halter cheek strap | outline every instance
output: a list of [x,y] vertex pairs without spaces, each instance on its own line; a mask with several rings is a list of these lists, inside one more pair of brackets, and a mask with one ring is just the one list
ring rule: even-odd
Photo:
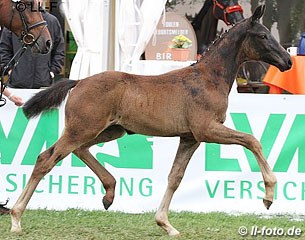
[[[38,40],[47,26],[46,20],[41,22],[37,23],[28,28],[28,31],[22,31],[20,38],[23,44],[27,46],[33,46]],[[44,26],[43,27],[40,32],[36,39],[34,35],[30,33],[31,29],[33,29],[40,26]]]
[[[25,17],[23,14],[23,12],[19,11],[19,13],[21,20],[22,21],[24,30],[22,32],[20,38],[23,44],[27,46],[33,46],[37,41],[40,37],[47,26],[47,22],[45,21],[41,21],[30,26],[28,26],[26,22]],[[44,26],[41,30],[39,34],[36,39],[34,35],[30,33],[30,31],[40,26]]]

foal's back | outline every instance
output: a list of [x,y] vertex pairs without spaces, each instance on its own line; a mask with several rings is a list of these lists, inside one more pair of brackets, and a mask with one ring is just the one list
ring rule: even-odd
[[[157,76],[144,76],[112,71],[107,71],[97,75],[88,78],[81,81],[73,91],[67,103],[67,109],[74,114],[81,115],[88,115],[83,111],[93,112],[102,119],[109,118],[109,124],[117,124],[122,126],[126,129],[140,134],[160,136],[177,136],[191,132],[189,124],[190,117],[195,113],[200,111],[203,114],[213,113],[213,118],[216,111],[222,119],[226,109],[226,100],[220,103],[214,99],[220,94],[213,82],[210,72],[205,70],[202,65],[200,70],[198,66],[191,66],[186,68],[181,69]],[[80,109],[78,104],[74,104],[80,100],[86,105]]]

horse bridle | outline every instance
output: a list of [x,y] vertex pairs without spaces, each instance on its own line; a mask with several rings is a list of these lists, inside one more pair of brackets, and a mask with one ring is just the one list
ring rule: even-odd
[[[4,81],[4,77],[7,73],[9,68],[12,64],[14,62],[15,62],[12,68],[12,72],[16,66],[28,47],[31,47],[36,44],[38,40],[47,26],[47,22],[45,21],[44,20],[29,26],[28,26],[25,15],[23,13],[26,7],[26,3],[20,2],[22,1],[17,1],[17,2],[12,0],[12,13],[10,23],[10,29],[12,28],[12,24],[16,9],[19,13],[20,18],[23,25],[23,30],[21,33],[20,38],[22,45],[21,47],[16,53],[13,57],[6,65],[3,69],[3,71],[0,77],[0,107],[4,106],[6,104],[6,100],[7,99],[3,98],[3,93],[11,77],[12,73],[10,74],[9,75],[8,79],[5,83]],[[44,26],[43,27],[40,32],[36,39],[35,38],[35,37],[30,31],[40,26]],[[18,8],[18,4],[23,4],[24,8],[22,12],[20,8]]]
[[[23,13],[27,6],[27,4],[20,1],[14,2],[16,1],[12,1],[13,6],[12,7],[12,14],[10,23],[10,27],[12,26],[12,22],[15,14],[15,10],[17,10],[19,14],[21,21],[23,25],[23,31],[21,32],[20,39],[25,46],[33,46],[38,40],[41,36],[43,31],[44,31],[47,26],[47,22],[44,20],[34,24],[30,26],[28,26],[25,16]],[[41,30],[39,34],[36,39],[34,35],[30,33],[30,31],[40,26],[44,26]],[[22,9],[21,7],[22,5]]]
[[242,9],[241,5],[237,4],[232,6],[229,6],[227,7],[223,5],[216,0],[213,0],[213,13],[215,18],[218,19],[219,19],[216,14],[216,9],[219,8],[223,13],[223,18],[224,22],[228,25],[229,25],[233,24],[229,22],[228,19],[228,15],[235,12],[239,12],[243,13],[243,9]]

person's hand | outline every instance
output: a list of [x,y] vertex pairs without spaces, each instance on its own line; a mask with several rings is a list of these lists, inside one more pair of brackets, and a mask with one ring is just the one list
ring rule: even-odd
[[17,96],[12,94],[12,95],[8,97],[9,99],[10,100],[15,103],[16,106],[22,106],[24,103],[21,97]]
[[56,75],[52,72],[50,72],[50,75],[53,80],[55,76]]

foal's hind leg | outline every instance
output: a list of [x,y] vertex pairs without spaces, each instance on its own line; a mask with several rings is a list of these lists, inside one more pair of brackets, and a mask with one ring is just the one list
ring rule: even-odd
[[65,138],[63,138],[57,142],[57,143],[47,150],[38,156],[33,172],[25,188],[15,204],[14,205],[11,211],[11,217],[12,223],[11,232],[21,232],[21,225],[20,223],[21,217],[27,205],[42,177],[46,175],[60,160],[70,153],[68,149],[72,150],[69,144],[66,143]]
[[274,189],[276,182],[276,178],[269,165],[264,157],[262,150],[262,146],[256,138],[251,135],[233,130],[226,127],[220,123],[214,122],[209,125],[209,129],[201,135],[199,134],[195,136],[197,140],[222,144],[238,144],[243,146],[247,148],[252,151],[256,159],[261,170],[265,186],[265,196],[263,202],[266,208],[269,209],[273,201],[274,195]]
[[115,187],[116,181],[114,177],[95,159],[89,151],[89,148],[94,145],[102,142],[106,142],[122,137],[125,133],[125,129],[120,126],[111,126],[105,130],[97,137],[93,140],[76,149],[73,153],[81,159],[98,177],[102,183],[106,191],[106,193],[103,199],[103,204],[106,211],[110,207],[113,202],[114,197],[115,193]]
[[78,129],[70,132],[66,130],[61,138],[50,148],[38,156],[34,169],[30,178],[25,188],[22,193],[13,207],[11,211],[11,217],[12,223],[11,232],[21,232],[21,225],[20,223],[21,217],[28,203],[41,179],[61,160],[85,142],[87,142],[95,137],[94,132],[87,132],[80,135],[83,129]]
[[180,184],[185,172],[187,166],[193,154],[198,147],[200,143],[193,139],[193,137],[189,138],[184,138],[180,137],[180,144],[170,173],[168,177],[168,185],[162,201],[156,214],[155,217],[157,224],[167,232],[169,236],[174,236],[180,233],[169,223],[168,216],[168,212],[170,203],[174,193]]

